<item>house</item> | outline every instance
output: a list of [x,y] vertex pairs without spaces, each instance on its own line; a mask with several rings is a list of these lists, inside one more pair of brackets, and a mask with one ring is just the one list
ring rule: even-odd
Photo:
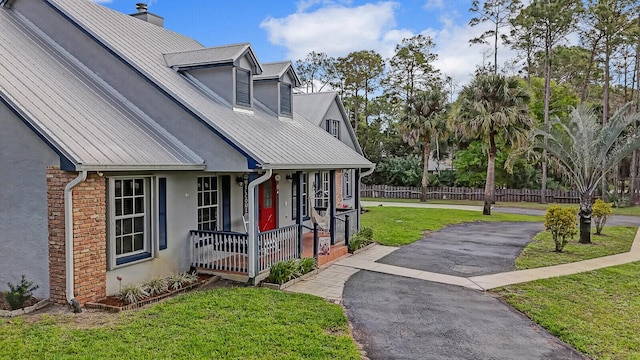
[[[359,179],[372,171],[374,165],[363,157],[353,136],[341,137],[309,122],[320,118],[307,108],[298,113],[298,98],[292,91],[300,82],[290,62],[261,64],[249,43],[207,48],[192,39],[163,28],[163,18],[148,11],[143,3],[131,17],[86,0],[0,0],[0,161],[0,273],[0,283],[15,282],[23,274],[41,286],[36,295],[76,306],[116,293],[120,284],[140,283],[151,277],[195,268],[254,283],[264,277],[274,262],[304,256],[316,256],[319,237],[327,237],[339,252],[359,224]],[[336,114],[342,130],[350,134],[345,114]],[[348,174],[348,191],[335,174]],[[336,195],[340,185],[352,198]]]

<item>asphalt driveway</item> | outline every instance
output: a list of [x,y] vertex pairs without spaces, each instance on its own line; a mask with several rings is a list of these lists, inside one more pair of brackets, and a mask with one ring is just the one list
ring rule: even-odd
[[[585,359],[583,356],[510,307],[488,294],[465,288],[363,270],[355,274],[346,282],[343,293],[343,301],[353,328],[355,339],[362,343],[369,359]],[[469,223],[448,227],[410,245],[405,246],[378,261],[382,263],[422,270],[467,277],[513,270],[515,258],[536,233],[543,230],[543,223]]]
[[386,264],[450,275],[467,277],[484,275],[514,270],[514,260],[534,235],[545,229],[542,223],[481,222],[449,226],[414,243],[405,246],[378,261]]

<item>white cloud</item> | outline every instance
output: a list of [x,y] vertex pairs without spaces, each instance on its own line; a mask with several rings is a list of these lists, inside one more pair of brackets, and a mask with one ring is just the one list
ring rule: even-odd
[[433,9],[443,9],[444,7],[444,0],[427,0],[423,8],[428,10]]
[[394,2],[382,2],[374,4],[367,4],[355,7],[332,4],[322,7],[310,12],[298,12],[283,18],[267,18],[259,25],[268,32],[268,38],[271,43],[282,46],[288,49],[288,57],[294,60],[304,58],[310,51],[319,51],[324,52],[331,56],[343,56],[353,51],[362,50],[376,50],[384,56],[392,54],[397,38],[409,34],[407,30],[395,29],[395,10],[398,5]]
[[[324,5],[327,0],[302,0],[298,5],[320,6],[312,11],[301,11],[282,18],[266,18],[260,26],[267,31],[269,42],[288,48],[287,58],[294,60],[302,59],[311,51],[324,52],[333,57],[344,56],[353,51],[364,50],[375,50],[385,58],[393,57],[395,46],[404,39],[414,36],[416,32],[396,27],[396,14],[399,4],[394,2],[383,2],[352,7],[337,4],[332,0],[329,5]],[[469,39],[479,36],[490,25],[484,24],[473,27],[468,26],[465,21],[461,23],[458,18],[460,14],[454,13],[442,14],[438,21],[440,25],[423,29],[419,33],[433,38],[436,45],[434,52],[439,55],[435,65],[442,73],[451,77],[460,85],[468,84],[477,65],[482,64],[483,60],[493,62],[492,46],[469,45]],[[501,45],[498,51],[500,68],[507,60],[515,57],[515,52]]]

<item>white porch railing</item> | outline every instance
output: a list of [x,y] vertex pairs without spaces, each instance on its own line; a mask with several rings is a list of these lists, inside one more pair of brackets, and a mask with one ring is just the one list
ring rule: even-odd
[[261,233],[258,234],[259,257],[258,271],[261,272],[269,269],[275,263],[291,259],[296,259],[300,257],[299,248],[299,238],[301,229],[299,225],[293,225]]
[[248,235],[234,232],[217,231],[191,230],[190,235],[191,262],[194,267],[205,269],[232,272],[248,273]]

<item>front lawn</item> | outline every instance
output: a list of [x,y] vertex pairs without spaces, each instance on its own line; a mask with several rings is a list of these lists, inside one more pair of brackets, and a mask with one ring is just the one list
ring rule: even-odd
[[552,278],[504,287],[496,290],[507,302],[524,313],[534,321],[575,348],[596,359],[640,359],[640,283],[638,275],[640,271],[640,262],[628,264],[568,276]]
[[593,244],[578,244],[577,238],[566,245],[562,253],[558,253],[554,251],[555,247],[551,234],[547,231],[539,233],[525,248],[516,260],[516,269],[519,270],[556,265],[574,262],[627,252],[629,251],[633,242],[637,229],[633,227],[614,226],[616,227],[604,227],[602,235],[595,235],[595,228],[591,238]]
[[113,321],[100,321],[87,324],[82,319],[91,319],[91,313],[84,313],[76,317],[72,314],[45,316],[34,322],[30,316],[11,319],[0,319],[0,359],[70,358],[89,359],[196,359],[359,359],[360,355],[349,333],[346,318],[341,307],[312,296],[303,294],[293,294],[261,288],[224,288],[213,290],[190,293],[139,311],[126,312],[121,315],[109,315]]
[[542,217],[534,216],[499,213],[494,213],[490,216],[484,216],[481,212],[460,210],[443,209],[388,207],[367,207],[368,212],[363,214],[361,220],[361,226],[373,228],[374,240],[383,245],[398,246],[409,244],[421,239],[426,231],[437,231],[448,225],[477,221],[535,221],[539,222],[543,221]]

